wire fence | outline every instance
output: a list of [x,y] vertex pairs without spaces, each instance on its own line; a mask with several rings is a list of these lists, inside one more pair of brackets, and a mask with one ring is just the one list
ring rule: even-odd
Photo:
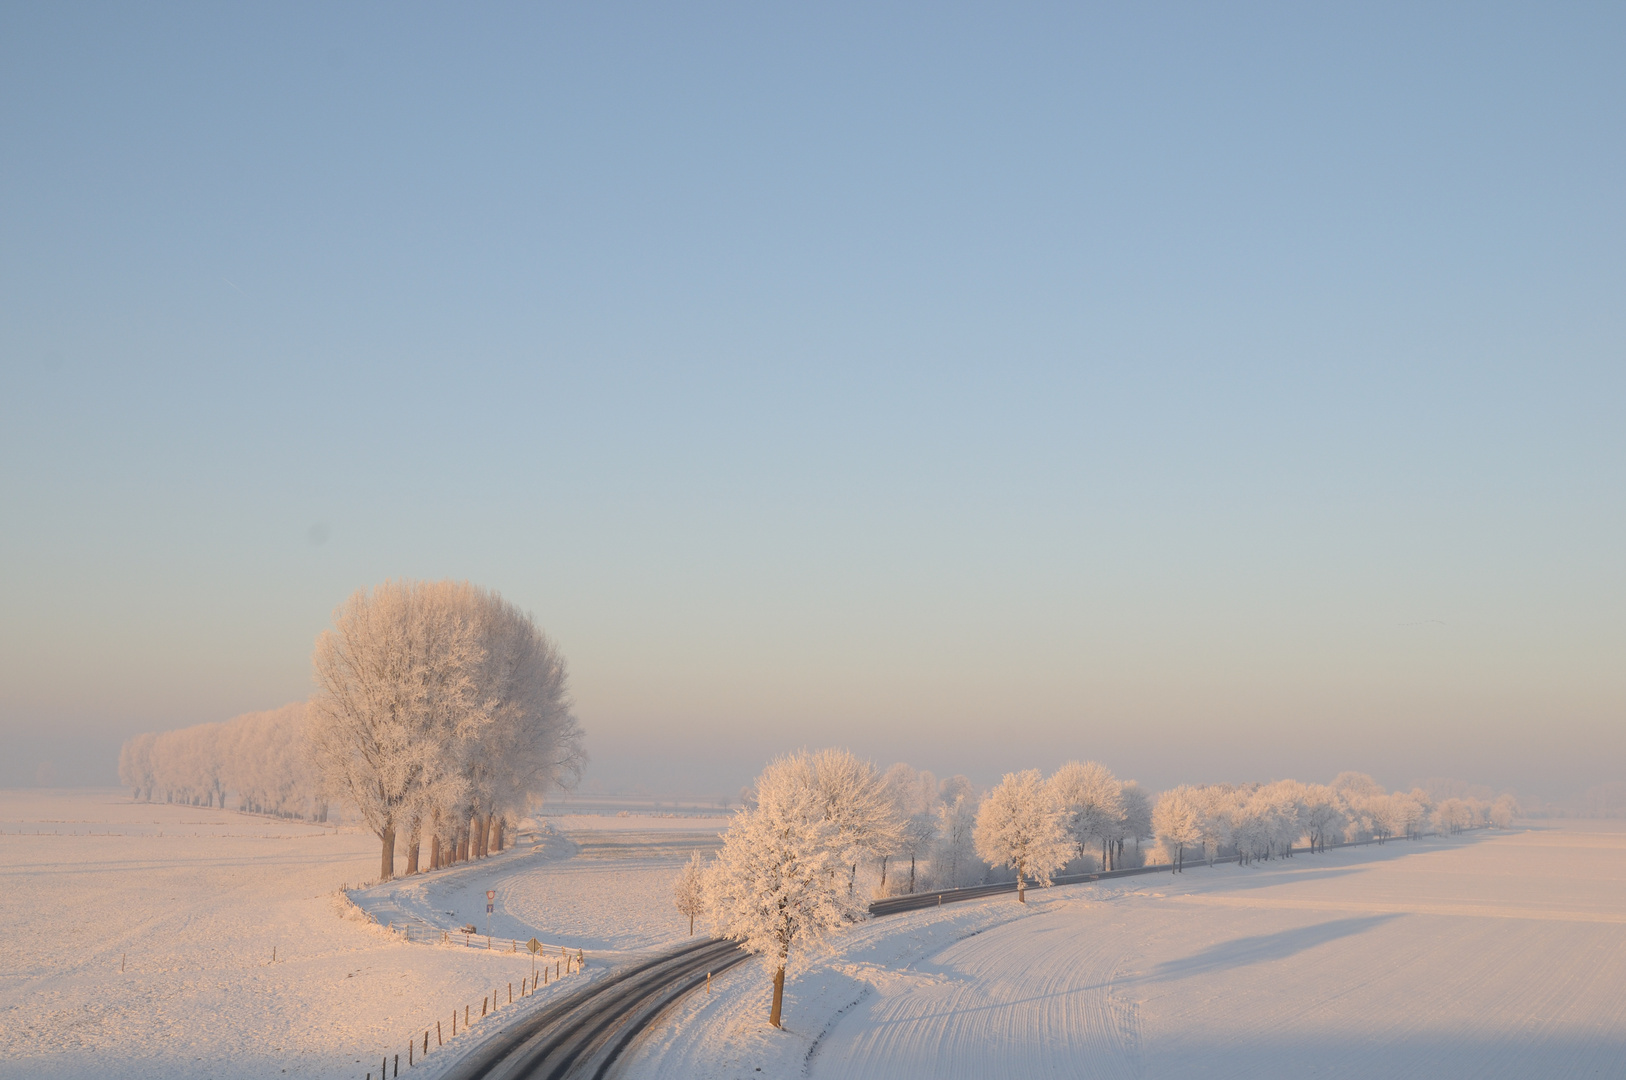
[[[568,976],[582,973],[585,965],[585,955],[579,950],[573,955],[567,953],[554,959],[551,965],[544,962],[531,975],[506,984],[506,1001],[500,986],[494,987],[491,994],[483,996],[476,1012],[472,1002],[450,1012],[449,1024],[439,1018],[422,1030],[421,1038],[415,1030],[407,1043],[405,1065],[411,1069],[423,1064],[433,1050],[438,1050],[461,1034],[467,1035],[475,1025],[502,1009],[535,995]],[[402,1065],[402,1054],[396,1052],[382,1054],[378,1078],[382,1080],[399,1076]],[[365,1080],[372,1080],[374,1074],[368,1070]]]

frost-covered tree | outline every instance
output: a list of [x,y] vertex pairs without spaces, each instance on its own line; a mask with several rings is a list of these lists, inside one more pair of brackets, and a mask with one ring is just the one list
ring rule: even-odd
[[843,756],[844,751],[802,752],[772,761],[755,783],[755,804],[737,813],[723,839],[723,846],[704,877],[705,909],[714,931],[763,957],[774,978],[769,1023],[780,1028],[786,968],[797,955],[821,944],[830,932],[867,916],[867,899],[855,896],[846,871],[858,829],[836,797],[852,790],[854,778],[864,772],[823,755]]
[[455,839],[467,855],[485,852],[493,835],[495,813],[512,812],[549,783],[565,783],[580,771],[580,729],[570,712],[563,662],[531,620],[493,593],[465,583],[394,581],[355,594],[335,612],[334,627],[319,637],[313,659],[317,688],[306,717],[312,755],[327,788],[349,800],[382,842],[381,877],[391,878],[398,830],[407,829],[409,868],[417,869],[417,841],[427,822],[437,838]]
[[1017,900],[1025,903],[1025,884],[1030,876],[1047,886],[1051,883],[1051,873],[1066,864],[1074,849],[1066,824],[1067,812],[1057,799],[1054,787],[1044,781],[1038,770],[1006,774],[984,799],[979,809],[974,834],[976,852],[989,864],[1015,869],[1018,887]]
[[1124,814],[1121,784],[1106,767],[1096,762],[1070,761],[1061,766],[1049,781],[1054,797],[1066,812],[1066,828],[1080,858],[1099,844],[1101,869],[1111,869],[1111,847],[1120,837]]
[[555,646],[526,614],[491,591],[474,589],[482,654],[476,679],[483,707],[466,718],[455,734],[455,750],[462,779],[463,808],[468,812],[471,857],[485,856],[503,847],[505,821],[517,820],[534,796],[552,784],[570,785],[580,774],[583,762],[580,731],[571,710],[565,665]]
[[1182,786],[1162,793],[1155,802],[1152,818],[1154,832],[1160,843],[1170,855],[1171,872],[1183,872],[1183,858],[1186,848],[1202,843],[1204,834],[1202,823],[1206,810],[1206,802],[1192,787]]
[[1311,784],[1305,786],[1303,797],[1303,822],[1312,852],[1325,849],[1334,837],[1341,835],[1345,824],[1345,817],[1336,793],[1327,785]]
[[1435,810],[1434,819],[1437,828],[1446,833],[1453,834],[1468,828],[1474,824],[1474,811],[1468,800],[1456,798],[1448,798],[1441,802]]
[[932,879],[938,888],[958,888],[984,880],[986,867],[976,855],[974,836],[977,808],[974,790],[966,778],[957,776],[945,781],[940,789],[940,803],[937,810],[937,843],[932,856]]
[[1508,828],[1519,814],[1520,810],[1519,804],[1511,794],[1503,794],[1497,798],[1491,806],[1489,818],[1490,824],[1496,828],[1501,829]]
[[1243,796],[1234,784],[1214,784],[1195,787],[1190,790],[1200,809],[1198,824],[1201,844],[1205,859],[1211,867],[1222,848],[1233,842],[1234,822]]
[[677,910],[689,919],[689,934],[693,936],[695,918],[705,912],[704,877],[706,868],[700,853],[696,851],[692,853],[691,859],[680,871],[674,883],[674,899]]
[[448,582],[389,581],[369,591],[358,591],[334,613],[334,628],[319,636],[313,661],[317,688],[307,719],[313,756],[328,788],[353,804],[382,843],[381,880],[393,878],[397,829],[425,810],[426,797],[448,772],[455,772],[453,742],[458,731],[483,722],[485,709],[477,679],[483,658],[476,598],[469,586]]
[[857,868],[861,861],[887,851],[896,851],[900,847],[902,826],[895,803],[875,766],[845,750],[832,748],[797,754],[781,760],[787,769],[800,770],[806,774],[800,781],[821,800],[823,817],[834,825],[837,831],[837,851],[848,867],[848,893],[855,897]]
[[1123,816],[1119,825],[1118,855],[1122,857],[1124,840],[1134,840],[1138,852],[1142,841],[1150,839],[1155,835],[1152,824],[1152,803],[1149,797],[1136,781],[1130,780],[1123,783],[1122,792]]
[[155,786],[153,751],[158,733],[144,733],[133,737],[124,744],[121,750],[119,769],[120,781],[132,788],[133,798],[139,801],[151,801]]
[[937,838],[939,824],[937,815],[939,784],[930,772],[916,770],[903,762],[890,767],[883,776],[883,781],[893,801],[895,815],[899,823],[896,851],[881,854],[881,890],[885,892],[887,863],[890,855],[909,860],[908,893],[916,892],[918,862],[929,857]]

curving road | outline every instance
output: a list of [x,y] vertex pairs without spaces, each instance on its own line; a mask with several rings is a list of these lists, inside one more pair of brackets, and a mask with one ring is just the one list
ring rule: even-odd
[[708,975],[726,970],[751,957],[733,941],[708,939],[627,967],[593,983],[528,1016],[485,1043],[447,1072],[447,1080],[565,1080],[572,1077],[601,1080],[617,1057],[659,1013],[683,995],[705,983]]

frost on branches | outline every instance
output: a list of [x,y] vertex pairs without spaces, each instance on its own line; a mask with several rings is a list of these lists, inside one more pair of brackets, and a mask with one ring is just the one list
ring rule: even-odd
[[681,870],[674,884],[674,899],[677,910],[689,920],[689,933],[693,936],[695,919],[705,911],[703,886],[705,867],[700,852],[692,852],[691,859]]
[[1025,903],[1025,882],[1030,876],[1049,886],[1052,871],[1066,864],[1074,847],[1066,828],[1066,811],[1057,800],[1054,787],[1044,781],[1037,769],[1005,774],[1000,784],[989,792],[978,811],[974,836],[977,853],[990,864],[1015,869],[1018,883],[1017,900]]
[[317,690],[306,714],[312,757],[328,789],[350,801],[382,842],[381,879],[392,878],[397,832],[406,831],[409,873],[417,871],[421,839],[430,839],[432,867],[502,847],[502,827],[550,783],[565,783],[579,775],[583,760],[580,730],[570,710],[563,659],[531,620],[493,592],[465,583],[394,581],[354,594],[334,615],[334,628],[319,637],[313,659]]
[[1080,858],[1099,844],[1102,870],[1112,869],[1112,857],[1125,835],[1125,816],[1122,785],[1107,767],[1095,762],[1073,762],[1062,765],[1049,781],[1056,800],[1066,812],[1065,822],[1068,834]]
[[907,893],[916,892],[919,861],[929,858],[939,837],[939,783],[930,771],[918,771],[901,762],[890,767],[883,776],[883,782],[894,804],[894,815],[901,824],[896,850],[883,850],[880,854],[880,892],[887,895],[887,872],[889,859],[894,856],[909,859]]
[[773,761],[755,783],[755,803],[736,815],[704,880],[705,907],[714,931],[763,957],[775,980],[769,1023],[780,1028],[786,967],[797,953],[818,947],[831,931],[867,917],[867,898],[857,894],[851,867],[862,856],[895,845],[898,831],[892,803],[872,766],[843,751],[827,750],[814,753],[804,751]]
[[228,794],[236,794],[238,811],[325,822],[329,809],[308,756],[304,734],[305,703],[298,702],[270,711],[246,714],[221,723],[209,723],[172,731],[137,735],[123,744],[118,771],[136,800],[226,807]]

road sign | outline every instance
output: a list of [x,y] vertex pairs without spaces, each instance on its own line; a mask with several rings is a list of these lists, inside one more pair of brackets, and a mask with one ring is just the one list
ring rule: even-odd
[[534,937],[528,941],[527,946],[528,951],[534,954],[538,953],[545,947]]
[[488,890],[486,894],[488,902],[494,901],[495,895],[496,895],[494,890]]

